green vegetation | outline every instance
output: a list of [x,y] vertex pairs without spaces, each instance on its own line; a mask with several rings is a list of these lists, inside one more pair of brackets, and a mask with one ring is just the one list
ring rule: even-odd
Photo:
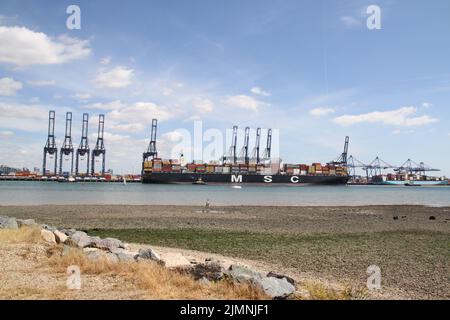
[[[267,261],[282,267],[293,268],[299,271],[311,272],[323,276],[331,276],[342,281],[355,284],[355,279],[358,279],[357,284],[364,285],[367,278],[366,271],[367,267],[374,264],[381,267],[384,284],[390,286],[400,286],[407,289],[409,284],[417,289],[418,284],[425,293],[429,290],[440,292],[440,296],[448,296],[449,292],[446,284],[450,263],[450,240],[447,234],[426,231],[384,232],[368,234],[314,235],[287,235],[217,230],[176,229],[93,229],[87,231],[92,235],[116,237],[128,242],[143,243],[160,246],[173,247],[216,253],[235,257]],[[427,284],[421,282],[420,278],[429,277],[432,272],[435,281],[432,288],[426,288]]]

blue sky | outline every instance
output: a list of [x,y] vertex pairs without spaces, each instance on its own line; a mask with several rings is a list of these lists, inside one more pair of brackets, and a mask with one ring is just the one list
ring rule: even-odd
[[[129,1],[125,4],[112,1],[4,1],[0,2],[0,163],[15,166],[40,167],[46,135],[48,110],[53,108],[57,114],[56,130],[58,145],[62,143],[65,111],[74,112],[73,136],[75,146],[80,142],[81,113],[90,112],[90,146],[95,146],[96,118],[99,113],[106,113],[107,167],[119,172],[139,172],[141,153],[146,147],[151,118],[159,118],[158,147],[165,157],[180,137],[181,128],[192,132],[194,120],[202,120],[204,129],[215,128],[223,132],[234,125],[279,129],[279,155],[287,162],[326,162],[336,157],[341,151],[345,134],[350,136],[350,154],[367,163],[377,156],[392,164],[402,164],[408,157],[443,169],[443,174],[450,175],[450,108],[450,37],[450,2],[446,0],[424,1],[367,1],[359,0],[337,1]],[[76,3],[81,9],[81,30],[69,30],[66,26],[66,7]],[[381,8],[381,30],[368,30],[366,8],[373,3]]]

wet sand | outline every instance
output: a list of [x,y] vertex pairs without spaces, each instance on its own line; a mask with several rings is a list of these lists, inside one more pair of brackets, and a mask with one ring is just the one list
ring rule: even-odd
[[33,218],[40,222],[63,227],[81,229],[104,235],[116,236],[130,242],[139,242],[162,246],[209,252],[240,258],[253,259],[296,275],[300,278],[306,275],[354,286],[364,286],[367,278],[366,270],[369,265],[375,264],[381,267],[384,297],[395,297],[432,299],[441,298],[450,299],[450,207],[396,206],[324,207],[265,207],[252,206],[212,207],[209,212],[202,212],[202,206],[88,206],[47,206],[0,206],[0,215],[7,215],[19,218]]

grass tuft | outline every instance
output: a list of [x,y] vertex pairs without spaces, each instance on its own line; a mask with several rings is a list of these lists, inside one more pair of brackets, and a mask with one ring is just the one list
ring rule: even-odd
[[67,267],[73,265],[79,266],[82,274],[99,275],[104,274],[121,276],[138,287],[146,292],[146,297],[153,299],[252,299],[252,300],[269,298],[260,291],[246,284],[236,284],[226,281],[213,282],[205,284],[196,281],[191,277],[167,269],[155,263],[147,262],[133,262],[127,263],[110,261],[106,257],[93,261],[89,259],[83,254],[82,250],[76,249],[71,249],[63,256],[56,253],[50,258],[50,265],[58,272],[66,272]]
[[0,229],[0,244],[5,244],[26,243],[37,243],[41,241],[40,229],[32,227],[22,227],[18,229]]

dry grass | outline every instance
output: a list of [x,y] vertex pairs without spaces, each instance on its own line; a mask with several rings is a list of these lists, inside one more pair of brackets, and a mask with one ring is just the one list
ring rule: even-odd
[[38,228],[22,227],[18,229],[0,229],[0,244],[5,244],[26,243],[37,243],[41,240],[40,229]]
[[205,284],[199,282],[190,277],[167,269],[155,263],[147,262],[142,262],[120,263],[110,261],[105,258],[94,261],[88,259],[81,250],[75,249],[71,249],[66,255],[62,256],[58,254],[54,254],[50,259],[50,264],[58,272],[65,273],[68,266],[75,265],[79,266],[82,274],[99,275],[117,275],[126,279],[134,284],[139,289],[144,290],[145,294],[143,298],[156,299],[252,299],[252,300],[269,298],[259,290],[245,284],[236,284],[226,281],[213,282]]
[[[368,299],[369,295],[367,291],[363,288],[353,288],[348,286],[343,289],[337,289],[329,288],[321,284],[315,283],[306,283],[304,287],[308,290],[310,296],[309,299],[312,300],[355,300]],[[301,300],[306,298],[299,297],[300,301]]]

